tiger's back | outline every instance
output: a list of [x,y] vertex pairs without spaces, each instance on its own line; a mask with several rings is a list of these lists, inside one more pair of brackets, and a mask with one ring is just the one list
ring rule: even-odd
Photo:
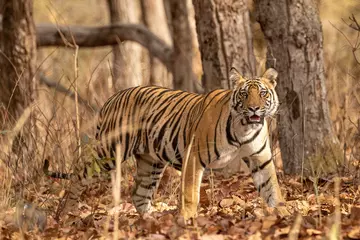
[[115,157],[115,145],[120,143],[123,161],[133,155],[138,155],[147,154],[155,160],[160,160],[173,165],[176,168],[180,170],[184,155],[184,150],[189,142],[190,136],[189,130],[196,121],[196,116],[192,114],[196,107],[204,98],[204,96],[188,92],[172,90],[153,86],[149,87],[136,87],[124,90],[116,94],[105,103],[99,115],[96,137],[101,143],[99,150],[101,156]]

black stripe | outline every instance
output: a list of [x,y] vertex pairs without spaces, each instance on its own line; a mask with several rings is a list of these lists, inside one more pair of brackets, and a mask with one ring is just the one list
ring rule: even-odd
[[[170,124],[173,125],[173,123],[176,119],[176,122],[174,124],[175,128],[179,123],[182,118],[183,120],[183,114],[186,109],[193,99],[197,97],[196,95],[192,96],[191,95],[187,95],[187,97],[190,97],[190,99],[186,99],[187,101],[182,107],[176,114],[173,118],[173,119]],[[170,139],[174,138],[172,137],[174,136],[170,135]]]
[[[154,144],[155,148],[160,149],[161,147],[161,143],[163,142],[163,138],[168,125],[170,125],[171,127],[172,122],[177,119],[177,115],[181,114],[182,112],[180,108],[180,111],[179,111],[169,119],[161,126],[158,136],[154,141]],[[179,99],[177,99],[177,102],[173,105],[171,110],[175,109],[180,103],[183,103],[183,100],[188,97],[188,94],[185,94],[184,96]],[[165,148],[163,148],[163,151],[162,156],[164,159],[165,160],[171,163],[172,162],[168,156],[165,150]],[[186,92],[181,92],[182,94]],[[184,107],[183,105],[182,107]],[[178,118],[180,118],[179,116]],[[186,108],[186,105],[185,106]],[[171,140],[171,137],[170,138]],[[165,146],[165,143],[164,144]]]
[[[150,113],[148,120],[149,124],[154,125],[160,118],[166,110],[168,107],[168,101],[173,100],[171,99],[175,98],[181,94],[182,92],[176,93],[178,94],[171,95],[165,98],[166,99],[161,99],[161,96],[165,93],[171,91],[169,90],[165,91],[162,91],[159,95],[155,96],[152,97],[152,99],[151,103],[147,104],[149,106],[148,111],[150,111],[154,101],[156,101],[156,103],[159,103],[155,110],[151,115]],[[151,129],[152,127],[153,126],[148,126],[148,129]],[[154,115],[154,119],[152,121],[151,119]]]
[[[120,112],[127,111],[128,105],[130,98],[131,94],[138,88],[136,87],[133,88],[126,92],[126,93],[122,95],[120,99],[115,99],[117,101],[115,105],[111,108],[112,112],[112,116],[111,117],[112,119],[111,129],[115,130],[117,126],[116,127],[117,114],[114,113],[117,111],[119,115],[120,113],[119,122],[119,127],[122,126],[122,120],[123,122],[122,115],[121,116]],[[119,128],[119,135],[118,137],[116,132],[114,141],[122,143],[123,141],[123,136],[120,130]],[[126,159],[126,150],[124,155],[123,153],[124,159]],[[121,100],[124,96],[125,99],[124,102]],[[126,143],[125,148],[127,148],[128,147]],[[122,107],[122,109],[118,106],[121,105]]]
[[260,185],[259,186],[257,189],[260,193],[261,189],[263,189],[270,183],[271,177],[271,175],[267,180]]
[[221,120],[222,120],[221,118],[223,110],[223,106],[222,105],[219,116],[216,123],[214,133],[214,150],[216,155],[216,159],[219,159],[220,155],[218,148],[217,141],[218,143],[217,138],[217,132],[221,130],[218,130],[218,126]]
[[180,164],[172,163],[172,168],[173,166],[176,170],[181,171],[182,169],[182,164]]
[[231,125],[232,117],[230,113],[229,115],[226,126],[226,138],[228,141],[229,145],[236,146],[236,147],[240,147],[240,145],[232,134],[231,129]]
[[249,169],[250,169],[250,161],[248,157],[244,157],[243,160],[245,164],[246,164]]
[[262,129],[261,127],[251,138],[245,141],[240,143],[240,145],[242,145],[247,144],[251,142],[258,136]]
[[211,161],[211,156],[209,144],[208,135],[206,135],[206,142],[207,146],[208,160],[209,164]]
[[145,163],[150,166],[151,166],[155,163],[147,158],[145,158],[141,157],[141,154],[136,154],[135,157],[138,162],[141,161],[144,163]]
[[172,164],[173,163],[169,157],[166,152],[166,148],[164,147],[163,146],[162,155],[163,156],[161,156],[163,160],[164,160]]
[[[159,172],[153,171],[152,170],[151,175],[161,175],[162,173],[162,171]],[[158,169],[160,169],[159,167]]]
[[242,121],[240,121],[242,126],[243,126],[247,125],[246,121],[243,117],[241,120]]
[[[103,164],[103,170],[105,171],[109,171],[113,169],[114,168],[107,162]],[[112,163],[113,167],[115,164],[115,161],[113,160],[112,159],[113,165]]]
[[151,179],[154,181],[157,181],[161,178],[159,177],[156,178],[152,176],[156,175],[154,174],[149,173],[147,174],[137,174],[136,177],[137,179],[142,178],[146,177],[144,178],[150,177],[148,178],[152,177]]
[[270,199],[271,198],[273,193],[272,192],[267,196],[266,201],[268,203]]
[[206,168],[206,165],[203,161],[201,157],[200,148],[200,144],[199,143],[197,144],[198,148],[198,156],[200,163],[203,167],[204,168]]
[[202,161],[200,159],[200,163],[205,170],[206,168],[206,164]]
[[265,149],[267,142],[267,140],[266,140],[261,148],[256,152],[250,155],[251,156],[252,156],[256,155],[260,153]]
[[[140,102],[143,97],[144,92],[141,91],[146,87],[140,87],[137,92],[136,92],[134,97],[135,99],[135,101],[132,108],[132,114],[128,116],[128,125],[130,121],[131,122],[132,123],[136,123],[138,124],[134,124],[138,129],[131,127],[132,134],[131,142],[130,148],[129,146],[128,150],[131,156],[134,152],[134,148],[138,140],[138,136],[140,136],[140,131],[141,125],[140,127],[141,122],[140,119],[137,119],[138,112],[142,111],[141,110],[141,107]],[[137,131],[136,136],[135,135],[135,131]],[[130,116],[132,119],[130,120]],[[126,152],[127,155],[126,156],[129,154],[127,153]]]
[[[152,125],[159,121],[160,118],[162,117],[166,110],[166,107],[164,107],[164,108],[160,110],[159,108],[158,111],[154,115],[150,116],[149,121],[150,121],[152,122],[148,122]],[[152,121],[151,118],[153,116],[154,116],[154,118]],[[149,126],[149,129],[153,128],[151,127],[153,126]]]
[[[148,204],[148,202],[143,202],[145,203],[142,203],[138,205],[136,205],[136,208],[140,208],[142,206],[146,204]],[[151,199],[150,198],[150,200],[151,200]]]
[[[187,137],[187,133],[190,132],[191,126],[191,122],[189,129],[187,127],[188,123],[192,121],[193,119],[194,114],[193,112],[194,108],[198,106],[199,105],[199,101],[197,100],[190,108],[188,112],[187,116],[182,116],[185,120],[185,126],[183,128],[183,142],[184,146],[187,146],[187,140],[186,142]],[[200,95],[196,97],[202,97]]]
[[129,148],[130,140],[130,133],[129,135],[128,131],[126,131],[125,138],[125,149],[123,155],[123,160],[125,161],[127,158]]
[[[145,199],[136,199],[138,200],[133,200],[133,202],[134,204],[139,203],[145,201]],[[141,206],[145,204],[143,203],[141,204],[139,205]],[[146,203],[148,203],[147,201]]]
[[153,168],[162,169],[164,168],[164,164],[160,162],[158,163],[152,163],[152,166]]
[[[161,109],[157,109],[159,110],[152,121],[151,120],[152,114],[149,119],[149,122],[150,120],[152,125],[156,124],[164,114],[169,108],[169,104],[168,101],[170,101],[180,95],[184,93],[185,92],[180,92],[180,93],[173,95],[165,99],[161,100],[163,102],[156,108],[158,108],[164,105],[164,107],[160,110]],[[180,103],[183,98],[179,99],[177,99],[177,101],[174,107],[178,104]],[[149,126],[149,130],[150,129],[153,127]],[[155,133],[156,130],[157,129],[153,129]],[[167,124],[168,120],[164,125],[163,126]]]
[[149,190],[155,187],[156,187],[157,181],[155,181],[151,183],[146,185],[142,184],[138,185],[141,187],[145,189],[148,189]]
[[[197,97],[197,95],[192,96],[188,94],[187,97],[190,97],[190,99],[186,99],[187,101],[181,108],[172,118],[171,123],[170,121],[170,126],[172,126],[172,130],[169,137],[170,138],[172,142],[172,146],[175,152],[175,156],[176,154],[176,150],[178,146],[178,137],[180,129],[179,123],[181,119],[186,119],[184,115],[184,112],[193,99]],[[182,161],[181,157],[180,158],[181,160],[179,161]],[[176,134],[175,136],[174,138],[174,134]],[[186,127],[185,130],[187,130]],[[173,129],[175,128],[176,130]],[[175,124],[174,122],[175,120]]]
[[261,165],[252,170],[252,172],[253,174],[259,171],[259,170],[263,170],[266,166],[272,162],[272,158],[271,158],[265,162]]
[[[152,200],[152,198],[147,196],[141,195],[137,193],[133,194],[144,199],[151,200]],[[136,190],[137,190],[137,189],[136,188]]]
[[[215,98],[219,95],[224,93],[226,91],[220,91],[213,96],[211,98],[207,104],[206,105],[206,106],[201,109],[200,108],[201,112],[199,115],[199,117],[203,116],[204,112],[208,109],[207,108]],[[209,94],[206,95],[204,99],[201,100],[205,102],[204,103],[207,101],[207,97],[208,99],[211,95],[211,94],[215,92],[217,90],[213,90],[215,91],[209,93]],[[195,129],[197,129],[200,122],[201,121],[197,121],[197,123],[195,127]]]
[[149,95],[151,96],[149,97],[152,97],[153,95],[150,95],[150,94],[154,92],[159,90],[159,88],[157,87],[147,87],[147,89],[144,93],[144,95]]

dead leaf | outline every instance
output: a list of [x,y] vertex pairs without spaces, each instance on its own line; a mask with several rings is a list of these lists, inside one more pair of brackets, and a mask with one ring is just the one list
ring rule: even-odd
[[287,236],[289,233],[291,228],[292,227],[288,226],[284,228],[277,228],[275,231],[274,237],[276,238],[279,237],[281,238]]
[[220,226],[215,225],[211,225],[207,227],[206,232],[210,234],[214,234],[219,232],[220,229],[221,231]]
[[360,239],[360,228],[356,228],[354,229],[353,229],[349,232],[347,236],[351,239]]
[[306,233],[310,236],[314,235],[318,235],[322,234],[322,232],[318,230],[310,228],[311,229],[306,229]]
[[288,201],[287,204],[288,205],[292,207],[295,211],[295,212],[299,212],[302,215],[307,215],[310,209],[310,206],[308,201],[302,200],[294,200],[292,201]]
[[224,236],[225,235],[214,234],[210,234],[208,235],[204,235],[199,238],[202,240],[221,240],[225,239]]
[[261,208],[256,208],[255,210],[254,208],[254,213],[257,218],[261,218],[265,216],[264,210]]
[[249,229],[250,234],[251,233],[254,233],[260,230],[262,226],[262,224],[258,221],[253,222],[250,226]]
[[262,222],[262,230],[267,230],[271,228],[277,221],[277,217],[273,215],[272,216],[268,216],[263,219]]
[[243,208],[247,207],[246,206],[246,202],[242,199],[235,195],[232,195],[232,197],[234,201],[234,203]]
[[299,182],[295,180],[297,179],[290,179],[288,182],[288,184],[292,186],[293,187],[297,188],[301,188],[302,186],[303,185]]
[[224,208],[232,206],[234,203],[235,202],[233,198],[226,198],[221,200],[219,206],[220,204],[220,207]]
[[215,223],[211,221],[210,222],[209,218],[202,216],[198,216],[196,220],[198,224],[200,227],[207,226]]
[[262,237],[260,232],[258,231],[254,234],[252,235],[247,239],[252,240],[262,240]]
[[163,235],[161,234],[150,234],[148,239],[159,240],[163,240],[167,238]]
[[351,212],[350,215],[351,219],[355,221],[359,221],[360,219],[360,206],[354,206],[351,208]]
[[245,234],[245,230],[244,228],[236,227],[238,226],[233,226],[229,228],[228,233],[230,235],[241,235]]

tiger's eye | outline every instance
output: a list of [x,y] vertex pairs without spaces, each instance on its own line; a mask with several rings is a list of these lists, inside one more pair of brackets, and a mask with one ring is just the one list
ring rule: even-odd
[[266,90],[262,90],[260,93],[261,98],[262,97],[265,97],[267,95],[267,91]]
[[240,92],[240,96],[244,98],[246,98],[248,96],[247,92],[243,91],[244,92]]

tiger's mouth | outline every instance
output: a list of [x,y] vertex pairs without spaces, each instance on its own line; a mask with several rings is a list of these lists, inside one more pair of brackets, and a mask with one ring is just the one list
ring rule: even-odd
[[261,116],[255,114],[251,116],[247,116],[246,119],[249,124],[258,123],[262,123],[264,118],[265,117]]

